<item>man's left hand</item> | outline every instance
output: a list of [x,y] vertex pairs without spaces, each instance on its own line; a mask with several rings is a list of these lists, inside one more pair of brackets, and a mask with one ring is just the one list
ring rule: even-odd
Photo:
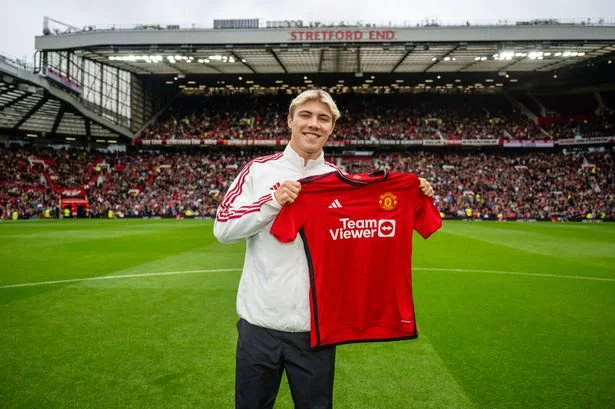
[[422,193],[430,197],[433,197],[434,193],[434,191],[431,185],[426,179],[422,178],[419,177],[420,184],[419,186]]

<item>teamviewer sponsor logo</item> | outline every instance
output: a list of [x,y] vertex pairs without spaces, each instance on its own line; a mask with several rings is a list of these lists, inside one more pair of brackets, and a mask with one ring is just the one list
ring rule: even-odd
[[393,237],[395,236],[396,226],[396,220],[382,219],[378,221],[378,237]]
[[341,225],[334,229],[329,229],[330,236],[334,241],[338,240],[355,239],[369,239],[377,237],[386,238],[391,238],[395,236],[396,228],[396,221],[391,219],[359,219],[355,220],[348,218],[340,218],[339,221]]

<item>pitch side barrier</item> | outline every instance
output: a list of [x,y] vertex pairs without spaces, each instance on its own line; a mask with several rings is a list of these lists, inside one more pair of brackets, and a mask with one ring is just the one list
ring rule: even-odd
[[[491,222],[522,223],[545,222],[571,222],[594,223],[615,222],[614,220],[607,217],[601,218],[588,218],[581,216],[555,216],[544,218],[503,217],[502,219],[492,215],[475,217],[470,218],[462,216],[456,216],[446,215],[441,219],[446,220],[454,220],[468,222]],[[198,215],[188,216],[181,213],[176,215],[149,216],[139,215],[115,215],[113,219],[150,219],[154,220],[161,219],[172,219],[181,220],[185,219],[206,220],[212,220],[213,216],[204,216]],[[108,219],[104,216],[89,216],[83,218],[100,219]]]
[[524,223],[547,222],[571,222],[594,223],[614,222],[614,220],[607,217],[601,218],[589,218],[581,216],[555,216],[543,218],[504,217],[500,218],[491,215],[483,217],[483,216],[469,218],[464,216],[451,216],[447,215],[441,218],[444,220],[453,220],[476,223],[477,222],[496,222],[500,223],[504,222],[508,223],[511,222]]
[[[446,215],[442,220],[454,220],[474,223],[479,222],[518,223],[524,223],[547,222],[555,223],[559,222],[590,223],[604,223],[615,222],[615,219],[603,218],[596,218],[588,219],[580,216],[570,217],[557,216],[549,218],[505,218],[499,219],[495,216],[471,218],[460,216],[452,216]],[[113,219],[133,219],[154,220],[169,219],[182,220],[186,219],[203,220],[213,220],[215,217],[198,215],[190,216],[183,214],[177,215],[150,216],[136,215],[114,215]],[[18,221],[35,221],[60,220],[63,218],[56,216],[44,217],[40,215],[34,215],[28,218],[19,218]],[[106,216],[102,215],[76,216],[77,219],[111,220]],[[0,223],[5,222],[11,222],[10,218],[4,219],[0,218]],[[68,218],[64,220],[72,220],[75,218]]]
[[[384,139],[329,141],[326,146],[333,147],[374,146],[447,146],[473,146],[477,147],[488,146],[499,146],[505,148],[552,148],[558,146],[573,146],[615,144],[615,135],[606,137],[584,138],[575,138],[555,140],[520,140],[486,139],[434,140],[398,140]],[[192,138],[190,139],[135,139],[135,144],[143,146],[197,146],[201,145],[224,146],[259,146],[268,147],[283,146],[288,143],[288,139],[206,139]]]
[[[538,222],[574,222],[593,223],[614,222],[615,220],[604,218],[593,218],[589,219],[582,216],[555,216],[544,218],[503,217],[502,219],[492,215],[473,217],[469,218],[464,216],[456,216],[446,215],[441,219],[446,220],[454,220],[468,222],[509,222],[529,223]],[[213,220],[214,217],[210,216],[195,215],[189,216],[181,213],[174,215],[159,215],[155,216],[137,215],[114,215],[113,219],[140,219],[149,220],[172,219],[181,220],[185,219],[206,220]],[[108,219],[108,217],[100,214],[95,216],[80,217],[78,218],[101,219]]]

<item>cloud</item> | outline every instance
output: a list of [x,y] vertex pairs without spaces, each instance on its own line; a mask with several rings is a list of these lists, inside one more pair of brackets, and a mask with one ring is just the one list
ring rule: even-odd
[[42,22],[45,15],[78,27],[89,25],[99,26],[149,24],[178,24],[186,26],[211,27],[214,19],[257,18],[264,20],[294,20],[330,22],[367,20],[379,22],[385,26],[388,22],[414,24],[419,21],[436,19],[444,23],[461,23],[468,20],[474,23],[485,23],[501,20],[514,21],[520,19],[545,18],[576,18],[581,19],[606,17],[615,23],[615,3],[611,0],[592,0],[588,1],[560,0],[555,4],[549,0],[519,0],[512,2],[494,2],[490,0],[466,0],[462,3],[451,0],[416,1],[400,0],[387,1],[385,8],[380,1],[338,0],[334,2],[319,0],[301,3],[278,0],[271,0],[265,3],[252,0],[190,0],[174,1],[152,0],[111,0],[88,2],[81,0],[57,0],[52,2],[40,0],[3,0],[3,12],[0,16],[0,53],[18,57],[27,56],[30,60],[34,52],[34,36],[42,34]]

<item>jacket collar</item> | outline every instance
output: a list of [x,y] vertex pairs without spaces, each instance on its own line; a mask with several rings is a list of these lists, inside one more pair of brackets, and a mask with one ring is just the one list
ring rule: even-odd
[[284,151],[284,157],[288,160],[294,165],[298,168],[302,168],[306,170],[314,168],[325,163],[324,156],[324,151],[321,151],[320,155],[314,160],[308,160],[307,164],[305,164],[305,160],[288,144]]

